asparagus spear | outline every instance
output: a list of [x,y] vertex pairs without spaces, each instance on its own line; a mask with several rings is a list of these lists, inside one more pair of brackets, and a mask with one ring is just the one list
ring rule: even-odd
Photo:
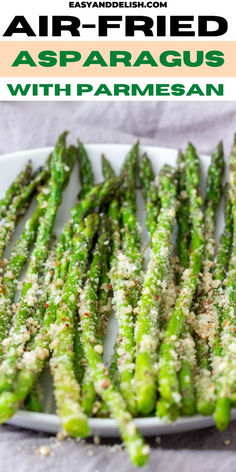
[[[109,276],[109,262],[108,258],[110,255],[110,249],[111,248],[107,247],[107,252],[103,262],[101,271],[100,280],[100,284],[98,294],[98,311],[100,319],[99,327],[101,340],[107,331],[107,325],[111,311],[111,288]],[[110,234],[107,234],[107,240],[110,244]]]
[[[85,149],[81,141],[78,140],[78,151],[79,171],[81,186],[81,190],[79,194],[79,199],[84,198],[87,193],[93,188],[94,184],[94,177],[91,164],[89,158]],[[81,340],[81,336],[78,317],[76,317],[75,322],[75,327],[74,346],[75,358],[74,367],[76,379],[81,385],[84,374],[86,362],[85,363],[82,347]]]
[[96,326],[98,321],[97,316],[97,289],[98,287],[96,282],[99,271],[99,265],[101,266],[104,248],[104,244],[106,240],[106,233],[101,232],[95,251],[92,263],[84,289],[81,294],[80,311],[83,339],[84,350],[94,383],[96,391],[107,404],[112,416],[116,419],[123,439],[134,464],[139,466],[145,464],[148,458],[148,448],[145,446],[142,438],[138,432],[127,409],[126,405],[121,395],[111,380],[108,371],[103,362],[102,355],[102,346],[100,343],[100,338],[97,334]]
[[[97,338],[102,346],[103,341],[103,337],[106,331],[108,318],[111,311],[111,297],[110,282],[108,274],[108,260],[110,240],[110,234],[108,228],[107,221],[105,217],[101,214],[102,231],[102,235],[104,242],[101,248],[102,253],[97,257],[94,256],[90,270],[94,275],[94,284],[97,284],[98,297],[97,310],[98,314],[97,325]],[[91,377],[90,369],[86,365],[86,368],[83,379],[81,398],[82,398],[81,404],[87,416],[91,416],[96,398],[96,393],[93,381]],[[80,349],[83,350],[82,344]]]
[[154,174],[152,168],[151,163],[146,153],[141,157],[140,166],[140,170],[139,175],[142,186],[143,194],[145,200],[146,206],[146,226],[151,237],[151,239],[156,229],[158,216],[160,209],[160,203],[158,197],[158,188],[157,184],[154,179]]
[[199,193],[199,182],[200,178],[199,171],[199,161],[194,147],[189,143],[186,154],[186,187],[190,204],[189,207],[189,212],[191,223],[191,235],[190,258],[189,268],[185,270],[182,279],[182,283],[176,303],[172,312],[164,334],[164,339],[161,345],[160,351],[159,372],[158,377],[160,392],[163,399],[172,406],[179,406],[181,400],[181,396],[179,392],[179,385],[177,373],[177,360],[176,343],[184,329],[185,321],[188,316],[193,296],[197,286],[202,263],[202,257],[204,245],[203,226],[202,199]]
[[55,271],[53,281],[50,287],[50,294],[42,325],[31,346],[31,351],[24,352],[21,362],[19,374],[16,379],[13,392],[3,392],[0,396],[0,423],[4,422],[16,412],[20,405],[27,397],[31,391],[49,356],[49,349],[51,340],[50,335],[50,328],[55,321],[57,307],[61,296],[63,283],[64,283],[68,269],[69,261],[69,250],[71,245],[72,229],[71,220],[65,224],[56,249],[57,262],[55,266]]
[[219,367],[222,361],[222,355],[221,336],[223,312],[223,307],[220,302],[224,295],[224,288],[226,275],[230,258],[230,254],[232,243],[233,226],[232,211],[232,207],[227,186],[225,190],[225,226],[223,234],[221,236],[219,244],[214,272],[214,278],[218,283],[214,289],[212,305],[212,315],[215,322],[215,327],[216,331],[213,343],[211,347],[212,353],[212,364],[213,378],[216,388],[216,398],[217,398],[214,416],[218,429],[222,430],[226,428],[230,419],[230,399],[221,395],[222,386],[221,379],[218,380],[218,376],[220,372]]
[[180,267],[180,274],[179,281],[182,275],[183,270],[187,268],[189,263],[189,204],[188,195],[186,191],[186,184],[185,161],[185,157],[183,153],[179,151],[177,162],[178,160],[178,183],[179,205],[177,215],[178,230],[177,237],[177,251],[179,259]]
[[159,184],[159,195],[161,206],[157,227],[152,239],[152,249],[150,259],[145,277],[140,305],[135,329],[136,341],[136,367],[135,376],[139,411],[143,414],[147,414],[153,411],[155,405],[157,392],[156,378],[157,376],[157,349],[159,338],[159,331],[158,327],[159,319],[160,302],[162,293],[162,286],[168,267],[171,248],[171,242],[173,229],[175,224],[176,196],[177,187],[176,183],[174,170],[170,167],[165,165],[160,173]]
[[[141,156],[140,163],[139,172],[139,176],[142,187],[143,196],[146,201],[150,188],[150,183],[154,181],[155,178],[151,162],[146,153],[145,153]],[[157,194],[157,198],[158,200],[158,196]]]
[[79,170],[80,174],[81,190],[79,194],[79,198],[82,198],[93,188],[94,184],[94,177],[90,160],[89,159],[86,151],[81,141],[78,140],[78,146],[77,150],[78,152]]
[[[175,303],[176,299],[177,287],[176,283],[177,261],[175,256],[171,255],[168,266],[168,270],[166,274],[165,279],[163,282],[163,288],[161,304],[160,317],[160,327],[162,331],[165,327],[167,322],[169,318],[170,313]],[[147,213],[146,220],[146,226],[149,227],[149,232],[152,237],[156,229],[157,225],[158,217],[160,210],[160,201],[158,195],[158,187],[159,177],[157,177],[155,181],[150,183],[149,195],[147,195],[146,208]]]
[[73,238],[73,246],[68,273],[61,299],[56,315],[56,320],[53,328],[54,334],[52,338],[53,344],[53,350],[50,365],[54,381],[54,389],[57,405],[57,410],[64,429],[72,436],[86,436],[89,432],[87,421],[79,402],[80,398],[80,389],[75,377],[74,370],[74,354],[73,349],[74,321],[78,300],[78,293],[82,286],[83,280],[86,274],[87,265],[89,253],[94,236],[98,228],[99,218],[97,214],[92,214],[87,217],[85,223],[80,223]]
[[121,211],[122,231],[121,229],[122,245],[123,251],[126,257],[136,266],[134,270],[136,277],[136,279],[130,291],[131,303],[135,309],[140,298],[143,263],[143,255],[141,250],[140,233],[136,215],[136,170],[138,154],[138,141],[131,149],[124,162],[122,168],[122,173],[126,175],[121,192],[121,206],[120,213]]
[[[80,385],[83,381],[81,396],[82,400],[82,405],[85,412],[89,417],[91,413],[89,409],[93,404],[93,400],[95,396],[95,391],[92,384],[90,387],[91,381],[89,376],[86,372],[86,364],[82,347],[81,339],[81,335],[79,321],[79,317],[75,317],[75,324],[74,347],[75,356],[74,367],[76,379]],[[94,177],[93,173],[92,166],[87,153],[81,141],[78,141],[78,150],[79,172],[80,176],[81,188],[79,195],[80,199],[84,198],[87,193],[93,188],[94,184]],[[89,408],[87,405],[88,402]]]
[[46,184],[42,189],[40,194],[37,196],[38,203],[35,210],[30,218],[26,221],[23,232],[14,247],[7,265],[4,270],[3,279],[1,283],[0,302],[0,361],[3,357],[3,341],[8,335],[12,317],[12,305],[16,293],[17,285],[17,281],[26,263],[30,249],[35,241],[40,217],[41,217],[44,211],[44,204],[49,193],[49,188]]
[[111,179],[103,184],[96,185],[83,200],[75,205],[70,212],[72,216],[65,225],[60,236],[59,242],[56,249],[57,259],[55,270],[54,278],[50,288],[50,295],[48,303],[48,307],[45,312],[42,325],[31,347],[31,354],[25,352],[21,360],[21,369],[16,379],[13,392],[3,392],[0,396],[0,423],[4,422],[14,414],[30,392],[37,378],[41,372],[49,355],[49,346],[51,341],[49,336],[50,326],[55,322],[56,312],[61,296],[62,287],[67,274],[73,229],[73,220],[76,225],[84,219],[84,218],[94,207],[99,206],[118,188],[122,181],[119,177],[115,179]]
[[50,292],[49,288],[52,283],[54,275],[55,270],[56,258],[56,238],[53,233],[51,239],[49,243],[49,249],[48,256],[42,268],[42,274],[39,278],[38,283],[38,287],[37,304],[35,309],[30,318],[28,318],[26,322],[30,336],[26,344],[25,348],[30,351],[31,346],[36,334],[41,326],[48,300]]
[[[105,259],[103,262],[100,279],[100,284],[98,292],[98,315],[100,320],[101,320],[98,326],[101,328],[101,343],[102,345],[103,337],[106,335],[108,322],[111,313],[112,305],[112,287],[110,283],[109,274],[109,260]],[[100,405],[97,412],[97,417],[109,417],[109,410],[107,404],[101,399]],[[109,250],[107,256],[110,257],[110,252]]]
[[[106,266],[106,262],[108,250],[109,239],[109,235],[106,218],[101,215],[101,232],[100,243],[98,243],[94,252],[93,258],[90,269],[89,273],[89,277],[94,280],[95,293],[99,291],[99,295],[103,294],[102,295],[102,299],[99,299],[97,306],[98,313],[97,324],[97,339],[99,339],[100,345],[102,345],[104,329],[103,323],[104,319],[104,313],[101,313],[101,307],[103,302],[104,296],[105,298],[104,303],[107,304],[107,295],[108,291],[101,290],[101,283],[104,276],[104,267]],[[89,367],[87,366],[84,376],[83,380],[82,391],[82,406],[87,415],[91,416],[93,409],[96,397],[96,393],[90,371]],[[104,307],[106,310],[106,305]],[[82,350],[84,348],[81,346]],[[101,254],[98,252],[101,251]]]
[[[111,228],[111,245],[110,262],[111,274],[114,266],[115,267],[117,263],[118,257],[121,251],[121,242],[120,219],[120,204],[119,200],[118,195],[115,195],[111,201],[108,208],[108,215],[109,221]],[[117,386],[119,385],[118,358],[117,350],[119,346],[119,336],[117,336],[111,360],[110,367],[110,372],[112,379]],[[114,174],[115,175],[112,167],[109,161],[108,161],[103,154],[102,159],[102,165],[103,175],[105,179],[111,178]],[[111,299],[112,302],[112,296]]]
[[221,141],[217,146],[212,155],[210,165],[208,171],[206,191],[205,205],[205,209],[204,228],[206,237],[206,241],[204,250],[203,267],[203,276],[212,269],[213,265],[214,252],[215,246],[215,240],[214,236],[215,228],[216,210],[220,201],[222,193],[222,180],[224,173],[224,160],[223,145]]
[[214,407],[214,384],[212,380],[208,341],[211,342],[211,338],[213,333],[212,324],[208,323],[209,315],[209,304],[211,298],[210,293],[213,284],[213,271],[212,273],[215,244],[215,240],[214,236],[215,228],[216,210],[221,198],[222,190],[222,179],[224,171],[224,166],[223,147],[221,141],[212,155],[211,162],[208,171],[206,190],[204,225],[204,231],[205,239],[202,265],[203,278],[198,288],[198,306],[196,320],[196,329],[197,335],[196,340],[197,350],[198,372],[196,380],[196,401],[197,411],[201,414],[205,415],[213,413]]
[[158,415],[163,421],[170,422],[175,422],[179,415],[179,410],[177,406],[175,405],[171,405],[162,398],[161,397],[158,399],[157,406]]
[[[77,326],[75,337],[75,350],[76,364],[75,368],[76,372],[76,377],[79,382],[81,382],[83,378],[82,391],[82,405],[84,409],[88,416],[90,416],[92,411],[95,399],[95,390],[91,378],[89,371],[86,368],[86,362],[84,358],[83,348],[81,342],[81,336],[79,326]],[[113,235],[112,244],[113,248],[112,253],[116,251],[115,247],[120,244],[120,236],[118,218],[119,220],[119,212],[118,208],[119,204],[116,196],[114,196],[109,204],[108,211],[111,226]],[[108,160],[107,160],[103,154],[102,159],[103,176],[107,182],[113,182],[115,178],[115,174]],[[109,284],[109,280],[106,274],[106,280]],[[104,301],[104,307],[106,304]]]
[[[77,327],[75,337],[75,350],[77,359],[76,362],[76,367],[77,379],[81,381],[83,377],[81,396],[81,402],[83,409],[87,415],[87,416],[91,416],[96,398],[96,394],[93,382],[88,368],[85,361],[81,339],[81,335],[80,330],[78,325]],[[109,290],[100,289],[100,299],[99,304],[100,308],[99,312],[100,314],[98,330],[100,331],[101,343],[104,332],[104,328],[103,324],[104,318],[104,314],[101,310],[104,308],[106,311],[109,297]],[[103,176],[106,181],[115,177],[115,174],[108,160],[102,154],[102,160]],[[108,269],[104,273],[104,268],[107,269],[106,257],[105,257],[102,269],[103,273],[102,279],[103,279],[101,283],[107,286],[109,285]],[[82,191],[83,189],[83,181],[82,183]]]
[[[195,410],[195,396],[194,375],[194,371],[196,363],[195,346],[190,330],[189,324],[185,323],[185,328],[180,340],[179,353],[181,365],[179,373],[179,386],[182,399],[181,406],[181,413],[185,416],[190,416],[194,414]],[[179,152],[177,160],[178,164],[178,184],[179,204],[177,212],[178,231],[177,236],[177,253],[179,261],[178,279],[181,283],[181,278],[185,269],[187,269],[189,262],[189,239],[190,235],[189,226],[189,201],[186,186],[185,157],[183,153]],[[158,410],[160,414],[160,405],[158,405]],[[167,413],[171,412],[170,406]],[[162,399],[163,405],[165,401]]]
[[51,173],[49,185],[50,193],[47,198],[45,212],[41,218],[36,241],[30,260],[26,275],[19,305],[14,316],[13,324],[10,331],[10,338],[5,357],[0,369],[0,392],[11,388],[14,380],[17,362],[24,349],[24,346],[30,335],[25,325],[27,318],[29,318],[37,302],[37,298],[39,275],[48,254],[48,245],[50,240],[58,206],[61,202],[62,191],[67,183],[74,162],[68,162],[65,143],[66,133],[64,133],[59,138],[54,151],[51,163]]
[[24,404],[25,407],[28,411],[41,413],[43,410],[39,392],[39,386],[36,384],[35,384],[32,389],[25,401]]
[[179,383],[181,398],[181,412],[183,416],[190,416],[194,415],[196,409],[195,400],[195,392],[194,377],[196,366],[196,348],[195,343],[193,337],[188,328],[183,333],[179,341],[180,344],[178,350],[181,366],[179,373]]
[[[86,360],[85,363],[86,366],[83,377],[83,380],[81,392],[81,403],[82,409],[86,415],[86,416],[91,417],[96,399],[96,393],[89,369],[87,365]],[[82,344],[81,347],[82,352],[83,352],[82,348]],[[84,357],[83,355],[83,359],[84,361]]]
[[[211,163],[208,170],[205,205],[204,226],[205,242],[204,246],[203,263],[203,280],[199,285],[200,287],[198,300],[198,314],[197,318],[200,327],[202,321],[205,316],[205,310],[209,296],[209,292],[212,279],[211,270],[214,251],[214,240],[215,218],[216,209],[220,199],[222,191],[222,185],[221,183],[224,169],[223,148],[221,142],[217,147],[212,156]],[[202,329],[196,339],[198,366],[198,370],[196,385],[197,409],[200,414],[208,414],[213,410],[212,393],[212,381],[209,362],[209,352],[206,340],[201,338]],[[195,410],[194,379],[194,370],[196,365],[195,356],[194,343],[189,332],[189,327],[187,327],[188,337],[188,343],[185,339],[181,344],[181,349],[182,365],[179,376],[180,385],[180,389],[182,396],[182,413],[189,416],[193,415]],[[187,242],[183,236],[188,233],[188,200],[186,195],[182,193],[179,211],[179,233],[177,238],[180,255],[180,261],[182,266],[186,269],[188,261]],[[180,165],[180,190],[185,191],[184,186],[184,177],[183,160],[179,155]]]
[[102,154],[102,172],[104,179],[104,180],[108,180],[115,177],[115,173],[110,163],[106,158],[104,154]]
[[[143,191],[143,195],[145,200],[146,212],[146,226],[149,232],[151,239],[151,245],[152,243],[152,237],[156,230],[158,217],[160,210],[160,201],[158,195],[158,177],[155,181],[151,163],[146,153],[141,157],[140,168],[140,180],[142,185]],[[172,260],[169,265],[169,269],[163,282],[163,287],[165,283],[166,287],[162,294],[162,304],[161,311],[160,315],[161,319],[160,325],[165,325],[168,318],[171,310],[175,302],[176,296],[176,292],[174,271],[172,265]]]
[[232,245],[233,226],[232,207],[231,201],[229,193],[229,187],[227,183],[225,187],[224,198],[224,205],[225,223],[225,227],[223,232],[220,238],[214,269],[214,279],[219,281],[224,282],[228,267],[230,257],[230,253]]
[[[86,369],[86,363],[83,350],[81,338],[81,333],[79,317],[77,315],[75,318],[75,324],[74,345],[74,351],[75,355],[74,360],[74,370],[76,379],[79,385],[82,385],[81,397],[82,399],[84,394],[83,391],[84,386],[83,381],[84,383],[84,377]],[[87,415],[90,416],[87,411],[86,413],[86,408],[84,405],[83,408]]]
[[[118,198],[114,197],[109,206],[108,213],[110,219],[112,231],[111,273],[111,281],[114,287],[114,291],[118,290],[119,295],[121,292],[118,285],[119,277],[122,283],[122,277],[118,275],[117,268],[122,267],[122,259],[126,256],[125,252],[128,250],[134,262],[135,258],[131,253],[131,247],[137,247],[136,240],[139,246],[139,237],[136,224],[135,211],[136,207],[135,194],[135,185],[136,163],[138,148],[138,144],[136,144],[131,151],[124,163],[121,171],[127,175],[127,183],[123,187],[123,202],[125,197],[127,208],[122,207],[123,217],[126,211],[126,220],[131,223],[129,227],[126,226],[126,230],[123,235],[123,242],[126,249],[123,255],[121,251],[121,238],[119,221],[120,217],[120,211]],[[110,370],[113,381],[118,385],[121,379],[119,374],[119,370],[123,369],[124,359],[120,359],[122,350],[122,346],[120,346],[120,336],[123,340],[119,330],[114,348],[114,353],[111,362]],[[122,289],[122,300],[120,300],[120,312],[128,306],[133,297],[133,304],[134,309],[139,297],[139,290],[132,290],[132,281],[124,281]],[[105,178],[110,178],[114,173],[109,162],[103,157],[103,173]],[[136,406],[133,396],[126,394],[128,403],[131,411],[135,414]],[[124,396],[127,391],[125,388],[125,378],[132,382],[132,372],[127,371],[125,375],[123,373],[123,382]],[[130,325],[128,333],[132,346],[133,329]],[[130,371],[130,364],[127,356],[126,363]],[[113,303],[116,311],[117,307],[114,295]],[[130,233],[132,230],[132,234],[129,241],[127,237]],[[116,280],[113,279],[114,272],[116,275]],[[126,321],[130,322],[127,316]],[[138,259],[141,257],[139,252]],[[129,290],[129,284],[131,287]]]
[[4,196],[0,202],[0,218],[4,218],[6,216],[8,208],[9,208],[12,203],[13,199],[22,192],[23,187],[28,184],[32,175],[32,167],[31,162],[28,162],[23,170],[19,174],[16,178],[15,180],[10,186],[6,192]]
[[85,196],[85,197],[76,204],[71,211],[72,221],[77,222],[78,218],[80,218],[82,214],[83,216],[93,208],[101,206],[108,198],[108,195],[111,199],[112,194],[118,189],[124,180],[123,176],[119,177],[113,178],[99,184],[93,187]]
[[18,220],[19,216],[24,214],[27,208],[31,198],[34,192],[37,188],[40,185],[47,179],[48,175],[48,166],[45,166],[42,170],[38,170],[31,181],[28,185],[23,187],[21,193],[15,197],[8,210],[3,224],[0,229],[0,259],[2,256],[5,248],[9,243],[15,228],[16,224]]
[[[53,236],[52,238],[51,248],[46,262],[45,263],[43,274],[39,281],[39,290],[40,294],[39,299],[36,310],[32,315],[32,317],[27,320],[27,326],[29,330],[30,334],[29,340],[26,344],[25,348],[26,352],[30,352],[36,335],[42,323],[43,317],[45,313],[45,308],[48,306],[47,303],[49,295],[49,287],[52,282],[55,269],[56,256],[55,247],[55,241]],[[39,392],[39,385],[37,381],[36,381],[30,392],[24,401],[24,405],[26,409],[30,411],[41,412],[42,410],[42,405]],[[18,363],[18,370],[20,367],[20,360]]]
[[[107,212],[111,229],[111,255],[110,266],[115,262],[115,259],[119,253],[121,249],[121,245],[120,222],[120,206],[119,199],[117,194],[115,194],[109,203]],[[102,157],[102,167],[104,179],[107,181],[115,178],[115,174],[113,169],[111,165],[104,155]]]
[[136,143],[131,150],[122,166],[122,173],[126,175],[121,192],[122,199],[121,208],[121,216],[123,228],[121,233],[122,239],[122,247],[123,251],[119,253],[112,263],[111,272],[111,282],[113,289],[113,298],[112,302],[118,322],[118,337],[117,341],[119,345],[116,351],[118,356],[117,362],[119,374],[121,391],[125,399],[132,414],[136,414],[136,402],[133,381],[135,362],[135,349],[134,326],[135,315],[134,312],[137,305],[141,290],[142,268],[143,260],[140,245],[140,239],[135,212],[136,208],[135,186],[136,174],[136,164],[138,153],[138,143]]
[[138,155],[139,145],[138,140],[131,149],[123,163],[121,170],[121,175],[124,175],[125,177],[122,188],[122,198],[124,206],[128,206],[128,205],[132,207],[133,211],[136,211],[136,195],[135,191],[136,185],[136,171]]
[[[55,321],[57,308],[61,297],[63,285],[65,281],[68,269],[73,226],[70,218],[61,232],[59,241],[56,248],[56,255],[57,261],[55,265],[55,270],[53,280],[50,286],[48,303],[45,306],[45,312],[42,325],[31,346],[31,352],[24,352],[20,365],[20,371],[16,379],[13,392],[3,392],[0,396],[0,423],[4,422],[14,414],[22,403],[30,393],[49,356],[49,349],[53,347],[50,335],[50,328]],[[85,215],[85,213],[81,213],[81,220]]]
[[[227,426],[230,418],[230,399],[234,396],[236,384],[235,368],[236,364],[235,349],[235,332],[236,310],[236,271],[235,267],[236,261],[236,135],[235,137],[229,161],[230,166],[229,171],[229,195],[232,208],[233,233],[232,240],[232,252],[229,262],[229,266],[224,293],[220,297],[219,302],[222,307],[222,318],[220,322],[221,331],[220,336],[219,351],[220,357],[216,358],[214,364],[214,372],[216,380],[216,391],[217,395],[216,402],[216,407],[214,417],[217,427],[221,430]],[[229,239],[228,231],[226,229],[226,247],[228,247]]]
[[3,355],[3,342],[9,331],[12,315],[12,303],[13,303],[17,287],[17,281],[27,260],[30,248],[35,241],[39,220],[40,213],[38,207],[37,207],[30,219],[26,223],[23,232],[16,244],[12,252],[8,263],[3,275],[3,279],[1,284],[0,303],[0,358],[2,361]]

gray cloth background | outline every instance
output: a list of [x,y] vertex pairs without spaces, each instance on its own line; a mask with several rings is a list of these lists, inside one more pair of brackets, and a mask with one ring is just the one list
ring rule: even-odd
[[[73,143],[78,136],[85,142],[133,143],[135,137],[139,137],[142,143],[158,145],[164,147],[185,148],[187,140],[192,140],[199,152],[209,154],[220,139],[224,141],[226,154],[229,152],[233,134],[236,130],[236,103],[228,102],[138,102],[56,102],[0,102],[0,153],[53,145],[57,136],[63,129],[71,130],[70,139]],[[43,472],[48,469],[52,472],[130,472],[135,470],[124,451],[114,452],[111,440],[102,441],[101,446],[94,446],[91,440],[81,443],[69,439],[59,444],[49,435],[19,429],[3,425],[0,429],[0,472],[30,472]],[[152,448],[150,463],[144,468],[144,472],[179,472],[205,472],[236,471],[236,422],[232,422],[227,431],[220,433],[213,428],[192,432],[163,436],[159,446],[152,437],[149,441]],[[35,453],[37,448],[45,444],[49,445],[52,453],[50,457],[42,457]]]

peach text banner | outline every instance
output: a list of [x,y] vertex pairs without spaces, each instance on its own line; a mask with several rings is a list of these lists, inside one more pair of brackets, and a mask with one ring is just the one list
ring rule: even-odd
[[[195,43],[183,41],[172,42],[168,41],[123,42],[111,41],[106,42],[84,41],[76,41],[63,43],[59,41],[55,41],[51,43],[41,41],[33,42],[27,41],[15,42],[0,42],[0,58],[1,62],[0,73],[0,77],[70,77],[175,77],[236,77],[236,41],[224,41],[204,42],[198,41]],[[224,64],[219,67],[211,67],[206,65],[205,61],[201,66],[195,67],[184,66],[182,58],[181,66],[169,67],[161,65],[159,60],[160,54],[164,51],[174,51],[178,51],[183,59],[183,51],[190,51],[191,62],[195,62],[197,51],[203,51],[205,55],[209,51],[222,51],[224,55]],[[125,67],[123,63],[118,63],[116,67],[110,67],[110,51],[127,51],[132,55],[131,63],[131,67]],[[56,65],[52,67],[43,67],[38,64],[38,54],[44,50],[53,51],[57,54],[58,61]],[[81,59],[77,62],[71,62],[65,67],[61,67],[59,63],[59,55],[60,51],[78,51],[81,55]],[[157,63],[159,67],[153,67],[147,64],[136,67],[132,66],[142,51],[149,51]],[[94,64],[84,68],[83,64],[92,51],[99,51],[108,66],[104,67]],[[37,66],[21,65],[17,67],[12,67],[13,62],[21,51],[26,51],[30,54]],[[173,60],[171,56],[167,60],[169,61]]]

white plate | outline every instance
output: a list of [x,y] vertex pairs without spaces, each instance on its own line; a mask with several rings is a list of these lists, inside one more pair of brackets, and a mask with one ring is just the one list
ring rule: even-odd
[[[10,424],[23,427],[53,433],[60,431],[60,423],[58,417],[54,414],[55,410],[50,374],[46,371],[40,379],[44,388],[44,407],[45,413],[35,413],[20,411],[9,421]],[[6,189],[28,160],[32,160],[34,170],[43,163],[52,149],[47,147],[42,149],[30,150],[0,156],[0,199],[4,194]],[[214,425],[213,418],[196,415],[190,418],[180,418],[173,424],[163,424],[159,418],[139,418],[136,422],[141,432],[146,435],[166,434],[198,429]],[[117,173],[119,172],[122,162],[130,147],[129,145],[92,144],[86,146],[93,167],[96,183],[102,180],[100,157],[102,152],[108,157]],[[78,169],[76,165],[71,177],[70,182],[64,193],[64,198],[56,219],[56,230],[58,234],[69,215],[69,211],[75,202],[80,188],[78,181]],[[145,150],[152,162],[155,174],[157,174],[164,163],[175,165],[178,152],[172,149],[152,147],[141,147],[141,152]],[[92,418],[89,422],[91,429],[91,433],[104,437],[119,437],[118,429],[114,420]],[[111,354],[117,329],[116,320],[112,317],[109,324],[104,346],[104,359],[108,363]],[[142,234],[143,245],[148,241],[144,223],[145,218],[144,205],[141,192],[138,192],[138,217],[143,229]],[[204,182],[209,164],[209,157],[201,155],[201,164],[202,182]],[[221,231],[223,223],[223,211],[220,207],[217,219],[217,235]],[[19,235],[25,222],[21,221],[17,228],[13,243]],[[232,418],[236,418],[236,409],[232,413]],[[204,183],[202,189],[204,193]]]

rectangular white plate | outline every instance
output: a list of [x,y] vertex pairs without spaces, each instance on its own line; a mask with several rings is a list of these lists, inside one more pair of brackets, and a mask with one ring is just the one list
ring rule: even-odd
[[[44,413],[35,413],[20,411],[9,421],[10,424],[32,429],[53,433],[60,431],[60,423],[58,417],[54,414],[55,408],[50,375],[46,371],[40,379],[44,390]],[[4,192],[29,159],[32,161],[34,170],[43,163],[52,149],[47,148],[23,151],[0,156],[0,199],[4,194]],[[198,429],[210,426],[214,424],[213,418],[196,415],[190,418],[180,418],[173,424],[164,424],[156,417],[138,418],[136,422],[141,432],[146,435],[166,434]],[[96,182],[102,181],[101,162],[101,154],[105,153],[117,174],[118,174],[124,159],[131,146],[116,144],[95,144],[85,146],[92,163]],[[64,198],[56,219],[56,232],[59,233],[68,217],[70,209],[76,201],[80,186],[78,182],[78,168],[76,165],[69,183],[64,193]],[[140,154],[145,150],[152,162],[154,173],[158,174],[163,164],[176,165],[177,151],[172,149],[153,147],[141,147]],[[119,435],[115,420],[107,419],[91,418],[89,422],[91,429],[91,434],[97,434],[103,437],[115,437]],[[109,360],[114,342],[117,327],[115,318],[111,317],[104,345],[104,356],[106,363]],[[138,192],[138,218],[142,227],[142,240],[145,247],[148,240],[144,222],[145,218],[144,205],[140,190]],[[208,156],[201,156],[201,189],[204,195],[204,184],[210,160]],[[221,206],[218,211],[217,218],[217,236],[221,232],[223,225],[223,212]],[[24,224],[24,220],[19,223],[13,239],[13,243],[20,234]],[[232,410],[232,418],[236,418],[236,410]],[[32,202],[31,211],[34,204]]]

